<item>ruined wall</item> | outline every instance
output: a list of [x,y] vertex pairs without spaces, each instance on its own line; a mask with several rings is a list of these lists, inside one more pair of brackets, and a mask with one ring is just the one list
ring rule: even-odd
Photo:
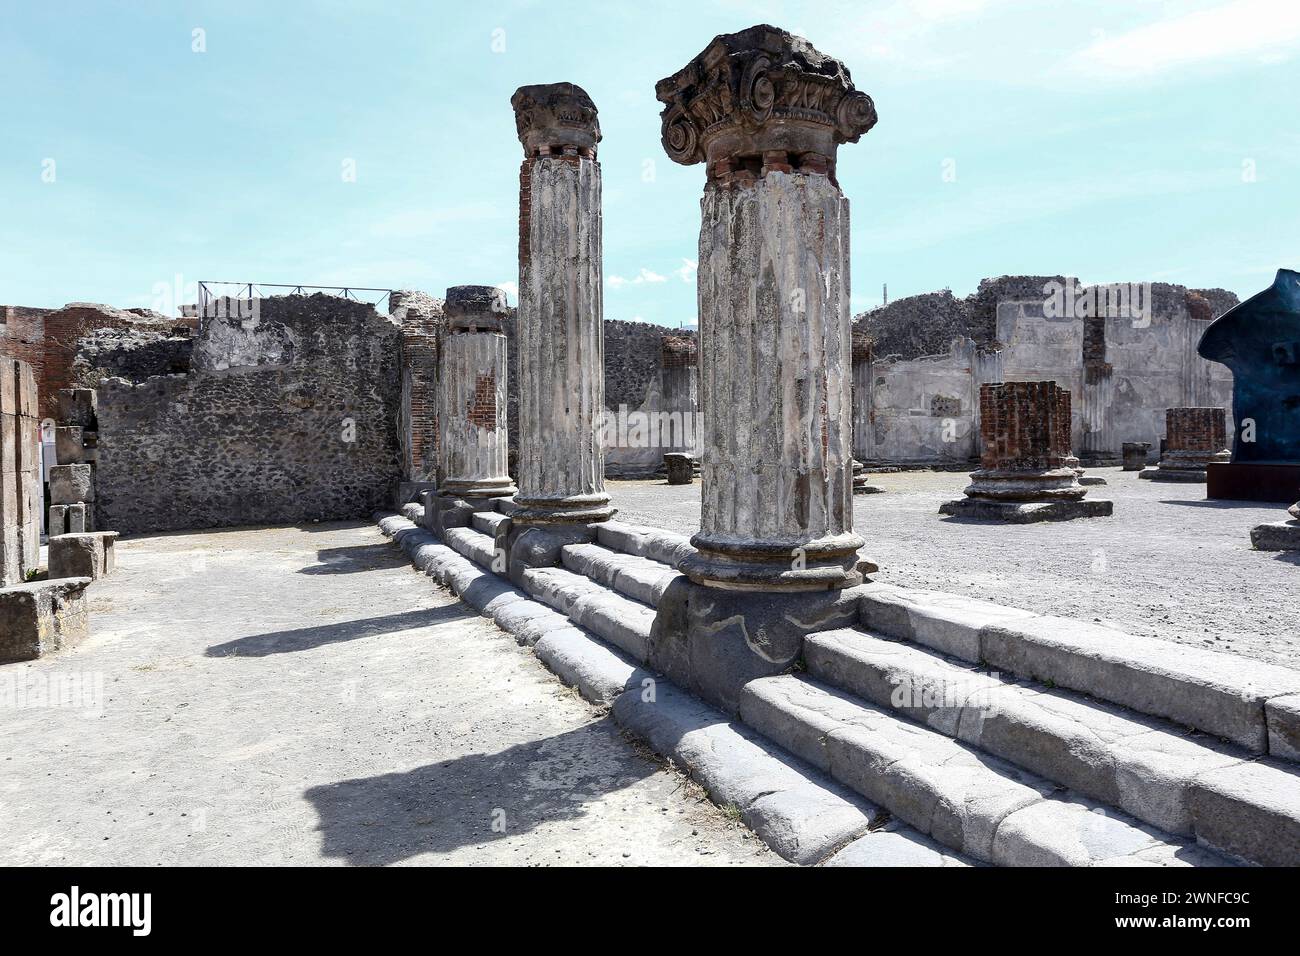
[[106,380],[98,389],[99,455],[96,490],[101,524],[124,533],[366,517],[388,500],[401,473],[399,325],[369,305],[322,294],[256,299],[256,318],[240,318],[237,306],[224,318],[206,318],[194,345],[192,373],[151,378],[137,385],[120,378]]
[[40,384],[43,380],[45,359],[45,316],[56,310],[18,306],[1,306],[0,311],[0,354],[29,364],[38,388],[38,405]]
[[[1071,391],[1074,452],[1086,460],[1118,460],[1123,441],[1148,441],[1158,449],[1167,408],[1185,405],[1230,405],[1232,375],[1225,367],[1201,359],[1194,349],[1206,324],[1237,301],[1233,294],[1222,289],[1194,290],[1165,283],[1148,283],[1149,293],[1133,301],[1144,306],[1144,314],[1080,314],[1051,308],[1044,287],[1053,282],[1063,286],[1075,280],[1048,276],[1003,277],[983,280],[975,293],[959,301],[946,292],[912,297],[860,315],[854,326],[872,339],[874,358],[866,396],[869,436],[857,438],[858,455],[866,460],[914,463],[954,462],[979,453],[977,396],[980,383],[1052,380]],[[931,354],[934,338],[959,326],[966,307],[967,331]],[[1106,292],[1116,287],[1077,287],[1082,300],[1094,289]]]
[[189,371],[194,341],[189,329],[177,329],[170,325],[162,329],[150,328],[120,328],[96,329],[79,340],[70,373],[70,387],[94,388],[102,378],[121,377],[137,383],[156,375],[184,373]]
[[27,363],[0,353],[0,587],[21,583],[39,566],[42,519],[40,514],[39,419],[37,415],[38,396],[34,369]]
[[[605,320],[605,408],[614,417],[624,405],[629,415],[626,427],[608,429],[605,456],[606,475],[618,477],[641,477],[662,472],[664,452],[684,450],[682,442],[671,440],[680,436],[658,427],[668,421],[663,415],[670,412],[683,413],[681,388],[674,391],[671,382],[665,382],[662,366],[665,339],[696,339],[696,332],[647,323]],[[639,422],[660,437],[651,442],[654,435],[636,430]],[[698,401],[698,391],[686,391]]]

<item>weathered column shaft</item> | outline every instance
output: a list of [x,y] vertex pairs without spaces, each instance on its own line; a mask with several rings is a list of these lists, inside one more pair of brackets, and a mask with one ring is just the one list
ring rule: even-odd
[[601,206],[601,175],[594,148],[600,137],[595,107],[581,89],[568,83],[520,88],[512,100],[526,157],[521,171],[520,268],[517,341],[519,350],[519,483],[517,524],[602,521],[613,513],[604,486],[604,465],[599,433],[604,404]]
[[849,289],[849,208],[834,176],[838,145],[855,141],[877,121],[871,98],[855,90],[844,66],[785,31],[762,25],[718,38],[685,68],[657,84],[656,95],[663,104],[663,144],[671,159],[684,164],[706,162],[698,277],[701,403],[706,435],[703,455],[701,531],[691,540],[699,552],[681,568],[696,583],[723,588],[765,590],[812,590],[844,587],[861,581],[856,554],[863,540],[852,532],[852,434]]
[[851,333],[852,353],[852,383],[851,400],[853,436],[853,457],[860,461],[874,457],[874,440],[871,417],[874,384],[873,377],[874,373],[871,343],[866,334],[855,330]]
[[507,388],[507,340],[500,327],[505,305],[498,290],[491,287],[465,286],[447,290],[447,328],[443,337],[439,369],[440,469],[439,495],[455,497],[494,497],[512,494],[515,490],[508,472]]
[[751,550],[753,546],[780,551],[787,564],[794,548],[856,551],[861,542],[852,536],[848,270],[848,202],[826,177],[772,172],[748,189],[710,188],[705,192],[699,254],[699,300],[702,361],[701,394],[708,452],[703,463],[702,525],[696,546],[728,552]]

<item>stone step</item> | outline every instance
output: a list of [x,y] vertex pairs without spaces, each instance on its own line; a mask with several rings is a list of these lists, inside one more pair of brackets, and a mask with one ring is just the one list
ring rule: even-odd
[[802,676],[783,675],[750,681],[742,693],[739,716],[747,725],[943,845],[981,861],[1004,865],[1227,865],[1225,858],[1087,799],[994,756],[977,751],[937,731]]
[[690,545],[688,537],[654,528],[630,525],[614,521],[608,521],[598,524],[598,543],[609,549],[654,560],[675,569],[681,560],[694,554],[696,550]]
[[444,543],[462,555],[489,571],[494,570],[492,566],[496,554],[494,538],[470,527],[446,529],[442,536]]
[[1043,682],[1179,723],[1233,742],[1254,753],[1295,760],[1300,733],[1300,670],[1172,642],[1131,635],[1101,624],[1048,616],[955,595],[876,584],[867,585],[859,604],[859,619],[866,631],[917,643],[972,663],[983,663],[1000,672]]
[[[1104,803],[1118,807],[1140,820],[1179,836],[1193,836],[1224,851],[1256,859],[1245,851],[1258,843],[1258,834],[1285,830],[1300,833],[1300,769],[1277,761],[1271,785],[1258,791],[1258,800],[1243,794],[1231,816],[1216,817],[1207,831],[1198,830],[1211,781],[1226,780],[1260,766],[1249,752],[1161,720],[1030,682],[1010,683],[970,665],[911,644],[881,639],[853,627],[810,634],[804,644],[804,660],[809,676],[878,706],[886,707],[942,733]],[[1293,848],[1292,863],[1300,862],[1300,848]]]
[[647,661],[650,637],[656,614],[653,608],[623,595],[583,575],[562,567],[528,568],[522,575],[524,590],[535,598],[566,615],[573,623],[594,633],[640,662]]
[[508,520],[508,516],[494,511],[480,511],[473,514],[471,519],[472,527],[482,533],[491,537],[495,537],[497,530],[501,524]]
[[562,563],[568,569],[588,577],[627,596],[655,608],[663,594],[672,583],[683,577],[667,565],[649,558],[610,549],[597,544],[572,544],[562,548]]

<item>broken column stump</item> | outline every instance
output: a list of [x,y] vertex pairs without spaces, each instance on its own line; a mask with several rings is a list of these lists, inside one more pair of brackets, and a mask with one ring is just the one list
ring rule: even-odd
[[1207,468],[1212,463],[1227,463],[1232,458],[1227,446],[1225,409],[1218,407],[1184,407],[1168,409],[1166,413],[1166,439],[1158,466],[1140,471],[1139,478],[1161,481],[1203,483],[1207,482]]
[[446,328],[440,351],[438,382],[439,450],[439,483],[437,491],[426,498],[426,525],[439,534],[446,528],[468,526],[474,511],[491,510],[493,499],[514,494],[516,489],[508,471],[508,446],[506,389],[508,372],[506,339],[501,321],[507,309],[503,291],[491,286],[459,286],[448,289],[445,306]]
[[862,540],[853,530],[849,278],[849,205],[834,176],[838,145],[856,141],[877,122],[871,97],[855,89],[844,66],[787,31],[762,25],[718,37],[685,68],[656,84],[656,96],[663,105],[661,141],[670,159],[683,165],[705,164],[698,270],[700,395],[703,424],[701,526],[679,568],[687,578],[664,594],[651,644],[650,662],[678,683],[732,713],[741,687],[748,680],[785,669],[798,659],[806,632],[851,620]]
[[1292,516],[1290,520],[1261,524],[1251,530],[1251,539],[1253,547],[1259,550],[1278,551],[1300,551],[1300,501],[1288,508],[1288,513]]
[[852,463],[852,486],[853,494],[858,495],[882,493],[884,489],[869,483],[869,476],[863,463],[853,458]]
[[33,660],[52,652],[70,647],[84,640],[89,634],[88,609],[84,591],[91,582],[89,577],[77,577],[20,584],[0,589],[0,663]]
[[982,385],[980,394],[981,438],[984,449],[980,469],[971,474],[971,484],[964,490],[965,497],[942,504],[940,514],[1020,523],[1111,515],[1114,503],[1105,500],[1085,499],[1086,489],[1078,483],[1077,460],[1070,454],[1071,411],[1069,390],[1047,381]]
[[115,542],[119,533],[114,531],[79,533],[68,533],[48,539],[48,574],[50,579],[74,578],[81,577],[97,580],[111,573],[115,567]]

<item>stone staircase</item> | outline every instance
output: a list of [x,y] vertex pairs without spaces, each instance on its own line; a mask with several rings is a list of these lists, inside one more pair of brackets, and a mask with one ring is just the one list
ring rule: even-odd
[[[525,619],[507,628],[566,680],[606,703],[659,752],[697,770],[703,751],[680,752],[680,736],[654,740],[664,707],[636,708],[637,690],[648,680],[659,682],[660,694],[709,715],[700,726],[727,727],[812,783],[819,794],[848,802],[867,824],[851,840],[827,843],[799,862],[1032,865],[1224,865],[1246,861],[1271,865],[1300,864],[1300,764],[1293,762],[1300,672],[959,597],[874,584],[864,589],[857,626],[814,633],[806,639],[801,664],[788,673],[752,681],[745,688],[732,721],[645,670],[657,602],[679,576],[672,566],[692,550],[685,537],[607,521],[594,543],[565,546],[560,567],[529,569],[523,577],[520,599],[505,609]],[[475,514],[472,527],[449,531],[444,544],[481,569],[491,569],[502,514]]]

